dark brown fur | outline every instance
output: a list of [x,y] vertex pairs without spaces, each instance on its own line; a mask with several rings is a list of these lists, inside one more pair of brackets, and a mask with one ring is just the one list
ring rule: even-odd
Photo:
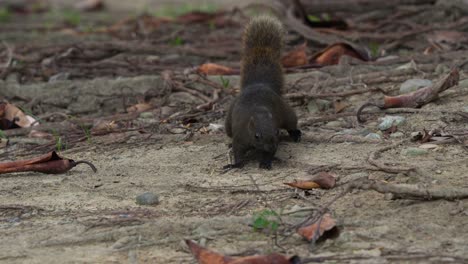
[[271,17],[263,16],[254,19],[246,26],[243,36],[243,56],[241,66],[241,93],[231,105],[227,113],[225,125],[227,135],[233,138],[232,146],[234,154],[234,164],[227,166],[234,167],[241,167],[245,160],[245,153],[251,149],[255,149],[258,155],[261,168],[269,169],[277,149],[279,138],[279,128],[286,129],[291,137],[296,141],[300,140],[301,132],[297,128],[297,118],[293,109],[285,102],[281,96],[284,80],[283,71],[280,61],[283,38],[283,29],[279,21]]

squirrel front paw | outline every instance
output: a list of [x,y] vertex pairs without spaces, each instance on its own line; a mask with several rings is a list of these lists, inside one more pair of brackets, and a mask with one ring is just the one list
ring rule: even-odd
[[244,165],[244,163],[240,162],[238,163],[232,164],[228,164],[222,167],[224,168],[221,169],[225,170],[228,170],[238,168],[242,168]]
[[264,169],[271,170],[272,166],[272,161],[270,160],[266,160],[264,161],[260,161],[259,164],[259,168]]
[[289,137],[290,136],[293,140],[295,142],[299,142],[301,139],[302,133],[299,129],[296,129],[292,130],[288,130]]

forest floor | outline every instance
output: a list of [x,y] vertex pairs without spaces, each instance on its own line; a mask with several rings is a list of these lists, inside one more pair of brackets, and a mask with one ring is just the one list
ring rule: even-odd
[[[436,199],[430,195],[415,197],[355,188],[344,193],[347,184],[364,179],[420,189],[442,188],[451,192],[468,190],[468,19],[462,8],[426,4],[352,13],[314,13],[314,20],[345,19],[349,28],[316,30],[321,34],[368,48],[372,61],[343,57],[337,65],[319,65],[312,63],[286,68],[285,95],[298,114],[303,137],[301,142],[281,141],[272,171],[259,169],[255,161],[242,168],[223,172],[222,167],[228,163],[228,139],[222,128],[226,107],[239,91],[239,67],[242,28],[249,18],[249,8],[220,10],[210,5],[203,6],[205,13],[190,13],[194,7],[164,9],[150,5],[144,14],[127,14],[109,9],[87,12],[59,8],[41,13],[1,11],[0,97],[40,120],[40,138],[28,128],[4,129],[0,143],[0,162],[33,157],[54,150],[64,157],[92,162],[99,170],[95,174],[86,166],[80,165],[61,175],[26,172],[0,175],[0,263],[196,263],[183,241],[188,238],[224,255],[241,256],[276,252],[290,256],[296,254],[308,262],[341,263],[468,263],[468,199]],[[459,66],[459,84],[441,93],[439,98],[417,109],[365,110],[365,123],[356,121],[356,109],[366,102],[382,100],[383,95],[398,95],[402,83],[410,79],[426,79],[435,83]],[[337,221],[337,234],[311,243],[287,228],[325,210]],[[308,178],[323,171],[336,175],[337,186],[331,189],[297,190],[283,183]],[[287,30],[285,53],[296,49],[306,40],[283,13]],[[308,61],[332,42],[325,38],[318,40],[309,36],[306,49]],[[225,66],[232,71],[224,76],[200,74],[198,66],[208,62]],[[379,129],[380,117],[402,116],[405,121],[386,130]],[[135,198],[147,191],[160,197],[156,205],[138,205]],[[253,230],[258,220],[279,224],[277,229]],[[415,132],[433,133],[424,140],[410,140]],[[281,218],[262,217],[264,212],[273,212]],[[195,15],[179,17],[181,11]],[[131,106],[142,107],[137,112]]]

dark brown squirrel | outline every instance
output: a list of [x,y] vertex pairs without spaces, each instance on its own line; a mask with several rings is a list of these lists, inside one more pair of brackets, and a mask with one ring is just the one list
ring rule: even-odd
[[226,166],[226,168],[243,167],[245,160],[245,154],[248,150],[255,149],[258,155],[260,168],[271,169],[271,164],[277,149],[279,138],[279,129],[286,129],[293,140],[297,142],[301,137],[301,132],[297,127],[297,118],[295,112],[281,97],[281,93],[284,83],[284,74],[280,60],[284,34],[282,25],[277,19],[267,16],[259,16],[251,20],[245,28],[243,35],[243,54],[241,64],[241,93],[230,106],[226,116],[225,125],[227,135],[232,138],[232,146],[234,157],[234,163]]

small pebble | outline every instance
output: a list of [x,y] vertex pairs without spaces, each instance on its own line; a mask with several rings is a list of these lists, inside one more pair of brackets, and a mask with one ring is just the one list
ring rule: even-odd
[[461,88],[468,88],[468,79],[464,79],[464,80],[459,81],[458,87]]
[[208,127],[208,130],[215,132],[217,132],[223,129],[224,127],[224,125],[212,123],[210,123]]
[[154,116],[152,112],[141,112],[139,116],[140,118],[147,119],[154,118]]
[[383,131],[388,129],[394,125],[395,126],[399,126],[405,123],[406,119],[404,117],[400,116],[386,116],[382,118],[380,118],[381,122],[378,126],[379,129]]
[[438,170],[435,171],[437,175],[438,174],[442,174],[442,171],[438,169]]
[[151,192],[148,192],[141,194],[136,197],[136,203],[140,205],[155,205],[159,204],[159,199],[158,195]]
[[411,147],[407,148],[402,151],[403,155],[408,156],[416,156],[425,155],[429,152],[428,151],[427,149],[423,149],[419,148],[418,148]]
[[425,79],[409,79],[401,84],[399,92],[400,94],[404,94],[412,92],[422,88],[427,87],[432,85],[432,81]]
[[419,148],[424,149],[435,149],[439,147],[438,145],[434,144],[423,144],[419,146]]
[[463,112],[468,113],[468,106],[464,106],[466,107],[463,107]]
[[326,126],[328,127],[332,127],[336,128],[341,127],[343,126],[342,122],[338,121],[331,121],[327,123]]
[[379,134],[375,133],[370,133],[366,135],[365,138],[370,139],[381,139],[381,136]]
[[392,138],[401,138],[405,135],[401,132],[396,132],[394,133],[393,133],[389,136]]

